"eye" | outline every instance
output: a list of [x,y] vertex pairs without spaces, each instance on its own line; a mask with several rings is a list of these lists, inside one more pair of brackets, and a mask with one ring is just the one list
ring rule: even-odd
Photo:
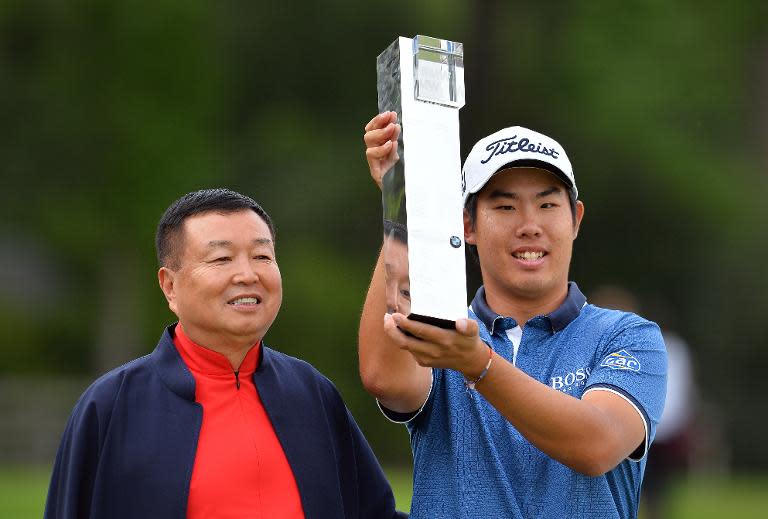
[[406,289],[402,289],[401,288],[400,293],[402,296],[410,301],[410,296],[411,298],[410,291]]
[[270,256],[261,254],[262,255],[255,255],[254,258],[255,260],[262,261],[272,261],[272,259]]
[[226,262],[231,261],[231,257],[225,256],[221,256],[223,257],[219,257],[213,260],[213,262],[218,263]]
[[514,210],[514,206],[510,205],[499,205],[501,206],[497,206],[496,209],[504,211],[510,211]]

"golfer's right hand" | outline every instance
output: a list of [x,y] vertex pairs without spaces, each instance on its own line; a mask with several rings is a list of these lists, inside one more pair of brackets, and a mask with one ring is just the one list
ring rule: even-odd
[[374,117],[365,127],[364,139],[366,146],[366,156],[372,178],[381,190],[383,176],[399,159],[397,141],[401,131],[401,127],[397,122],[397,112],[384,112]]

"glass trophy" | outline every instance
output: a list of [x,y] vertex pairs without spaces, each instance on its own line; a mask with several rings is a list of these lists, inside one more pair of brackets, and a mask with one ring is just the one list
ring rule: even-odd
[[461,43],[421,35],[414,38],[400,37],[377,57],[378,112],[395,111],[402,129],[398,143],[398,160],[384,176],[382,194],[384,229],[383,250],[388,311],[402,313],[413,319],[452,329],[456,319],[467,317],[466,280],[463,229],[462,183],[459,132],[459,110],[464,104],[463,47]]

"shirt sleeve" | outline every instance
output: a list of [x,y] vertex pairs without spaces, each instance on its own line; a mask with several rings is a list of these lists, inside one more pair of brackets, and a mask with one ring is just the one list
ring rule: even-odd
[[387,408],[377,399],[376,402],[379,409],[385,417],[393,423],[402,424],[408,424],[423,413],[425,409],[431,401],[434,390],[436,384],[437,376],[440,373],[439,370],[433,368],[431,371],[431,383],[429,392],[423,404],[417,410],[407,413],[396,412]]
[[598,351],[596,363],[589,376],[584,394],[597,390],[611,392],[627,400],[642,417],[645,427],[645,440],[629,457],[630,460],[639,461],[645,456],[652,441],[663,410],[666,391],[667,369],[667,356],[661,332],[655,323],[633,316],[635,318],[626,320]]

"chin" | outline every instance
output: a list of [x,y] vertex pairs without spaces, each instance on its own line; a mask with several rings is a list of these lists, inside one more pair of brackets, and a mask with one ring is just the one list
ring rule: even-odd
[[255,323],[229,323],[228,325],[221,328],[222,332],[230,336],[234,337],[247,338],[255,336],[259,336],[264,329],[263,327]]
[[526,297],[533,299],[543,296],[552,290],[553,284],[549,280],[539,279],[529,279],[531,278],[521,280],[513,284],[517,292]]
[[260,326],[250,326],[246,327],[243,327],[238,330],[240,336],[245,337],[257,337],[261,338],[264,334],[264,328]]

